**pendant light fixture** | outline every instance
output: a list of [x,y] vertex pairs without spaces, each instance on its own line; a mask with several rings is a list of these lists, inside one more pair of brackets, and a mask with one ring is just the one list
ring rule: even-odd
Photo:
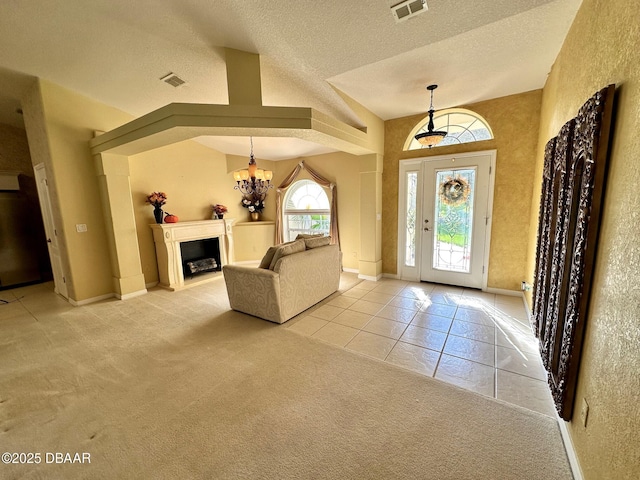
[[254,202],[258,201],[263,202],[269,189],[272,188],[271,181],[273,177],[273,172],[268,170],[259,169],[255,160],[253,152],[253,140],[250,136],[250,154],[248,168],[234,172],[233,177],[237,184],[234,188],[240,191],[243,196],[243,201]]
[[444,131],[434,131],[433,114],[434,114],[433,103],[433,91],[439,86],[434,84],[426,87],[426,89],[430,91],[431,95],[431,99],[430,108],[428,112],[429,114],[428,131],[415,135],[415,138],[420,144],[431,148],[441,142],[448,133]]

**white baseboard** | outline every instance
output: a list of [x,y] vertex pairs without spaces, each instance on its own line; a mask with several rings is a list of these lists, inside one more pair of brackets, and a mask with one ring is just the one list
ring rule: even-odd
[[396,274],[384,273],[381,275],[385,278],[396,279],[400,279],[400,276]]
[[152,288],[158,285],[160,283],[157,281],[153,282],[147,283],[146,282],[145,287],[148,289]]
[[365,280],[373,281],[377,281],[376,282],[381,278],[382,278],[382,274],[381,274],[377,276],[370,276],[366,275],[358,274],[358,278]]
[[522,298],[525,310],[531,325],[532,317],[532,312],[526,299],[524,292],[522,292]]
[[[68,298],[69,303],[74,306],[82,306],[90,304],[104,300],[112,298],[117,298],[121,300],[125,300],[137,297],[143,295],[147,293],[147,288],[129,294],[121,295],[115,293],[111,293],[98,296],[78,301],[71,298]],[[150,284],[154,287],[158,282]]]
[[143,295],[147,293],[147,289],[145,287],[145,289],[130,293],[125,295],[115,294],[115,297],[121,300],[126,300],[137,297]]
[[571,437],[567,427],[567,423],[563,419],[556,415],[562,438],[573,475],[574,480],[582,480],[584,479],[577,455],[575,451]]
[[68,300],[69,303],[74,306],[81,306],[93,303],[111,298],[115,297],[115,294],[111,293],[86,299],[78,301],[75,300],[69,297]]
[[360,270],[356,269],[343,267],[343,271],[346,272],[350,273],[354,273],[358,274]]
[[521,291],[517,290],[510,290],[506,289],[492,288],[489,287],[484,290],[485,291],[489,293],[497,294],[509,296],[521,296],[523,295]]

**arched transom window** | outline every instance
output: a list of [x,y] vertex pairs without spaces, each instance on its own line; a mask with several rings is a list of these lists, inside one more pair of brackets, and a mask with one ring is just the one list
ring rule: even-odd
[[298,234],[314,234],[321,233],[328,236],[330,228],[330,203],[324,188],[312,180],[299,180],[289,187],[284,198],[283,219],[283,234],[285,242],[294,240]]
[[[434,114],[434,130],[447,132],[446,137],[438,144],[434,147],[475,142],[485,140],[494,139],[493,134],[487,122],[479,115],[469,110],[461,109],[449,109],[438,112]],[[427,131],[428,117],[427,117],[415,127],[406,141],[404,150],[415,150],[423,148],[427,148],[414,139],[414,135]]]

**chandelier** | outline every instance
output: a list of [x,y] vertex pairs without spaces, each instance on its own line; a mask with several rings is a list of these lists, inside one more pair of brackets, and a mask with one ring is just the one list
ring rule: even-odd
[[269,189],[273,187],[270,183],[273,177],[273,172],[268,170],[259,169],[255,160],[253,152],[253,142],[251,136],[250,141],[251,148],[250,153],[250,157],[247,169],[240,170],[233,172],[233,176],[237,184],[234,188],[240,191],[243,195],[243,199],[253,202],[258,201],[263,202]]
[[433,114],[434,114],[433,103],[433,92],[438,86],[434,84],[426,87],[426,89],[430,91],[431,95],[431,99],[430,108],[428,112],[429,114],[428,131],[415,135],[415,139],[421,144],[430,148],[442,141],[447,134],[447,131],[434,131]]

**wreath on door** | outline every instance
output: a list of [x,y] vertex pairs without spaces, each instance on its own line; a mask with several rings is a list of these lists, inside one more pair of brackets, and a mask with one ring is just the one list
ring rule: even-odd
[[469,183],[464,179],[460,177],[452,178],[454,177],[449,177],[440,185],[439,192],[442,202],[450,206],[455,206],[463,204],[467,201],[471,190]]

